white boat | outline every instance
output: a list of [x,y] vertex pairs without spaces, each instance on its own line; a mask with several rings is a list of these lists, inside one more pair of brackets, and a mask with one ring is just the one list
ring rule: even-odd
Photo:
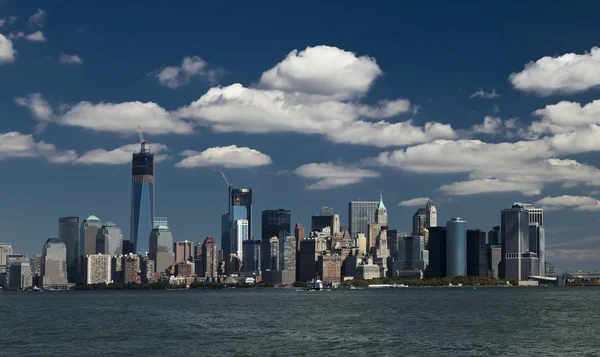
[[36,286],[35,285],[32,289],[32,291],[41,291],[41,289]]
[[308,285],[307,283],[307,290],[312,291],[318,291],[323,290],[324,286],[322,281],[317,277],[316,278],[312,280]]

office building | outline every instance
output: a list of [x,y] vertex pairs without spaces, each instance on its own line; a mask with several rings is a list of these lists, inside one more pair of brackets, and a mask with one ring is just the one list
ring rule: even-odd
[[291,211],[284,209],[279,209],[277,210],[266,210],[262,211],[262,232],[261,239],[270,239],[273,237],[282,238],[291,234]]
[[329,228],[329,232],[333,235],[334,227],[334,217],[333,215],[329,216],[325,216],[320,215],[316,216],[312,216],[311,219],[311,232],[320,232],[325,228]]
[[486,232],[479,230],[467,230],[466,236],[467,242],[467,276],[471,276],[488,277],[488,269],[489,265],[487,260],[486,241]]
[[166,269],[174,263],[173,242],[173,236],[168,226],[160,226],[151,230],[150,241],[149,257],[155,261],[155,266],[156,272],[161,273],[165,272]]
[[[35,254],[30,258],[31,272],[34,279],[37,277],[41,278],[42,276],[42,267],[43,255],[37,254]],[[42,285],[40,284],[35,284],[34,282],[34,285]]]
[[327,248],[327,240],[324,238],[317,237],[313,238],[308,238],[301,241],[298,259],[299,259],[299,281],[307,282],[315,278],[317,271],[317,264],[318,258]]
[[337,286],[341,283],[341,277],[342,259],[340,255],[336,254],[327,253],[318,257],[317,264],[317,268],[318,274],[321,278],[324,284],[328,285]]
[[414,270],[425,270],[427,266],[427,256],[424,247],[424,236],[403,236],[401,237],[395,237],[396,242],[393,244],[397,246],[393,256],[392,255],[393,261],[390,276],[396,276],[393,271]]
[[219,260],[218,257],[216,241],[212,237],[208,237],[204,240],[202,248],[203,254],[202,259],[204,263],[204,268],[203,270],[205,278],[213,280],[216,280],[218,273],[217,269]]
[[42,261],[41,268],[42,284],[44,287],[57,286],[64,286],[68,284],[67,275],[67,248],[64,242],[63,242],[57,238],[48,238],[43,248]]
[[320,209],[320,216],[332,216],[333,214],[333,208],[331,208],[326,206],[322,206]]
[[376,279],[380,278],[381,274],[380,269],[378,265],[374,264],[372,258],[368,258],[365,264],[359,263],[356,269],[357,270],[356,279],[369,280]]
[[376,223],[377,223],[382,227],[387,227],[384,229],[387,229],[388,223],[387,210],[383,202],[383,199],[381,194],[380,197],[380,201],[379,201],[376,213]]
[[137,284],[141,283],[141,278],[140,274],[141,270],[140,261],[140,256],[135,254],[130,253],[126,255],[123,255],[122,259],[123,279],[124,284]]
[[252,240],[251,239],[243,241],[243,253],[244,259],[242,263],[244,273],[247,275],[254,275],[259,273],[261,266],[260,267],[261,256],[261,240]]
[[425,228],[426,224],[426,218],[427,214],[425,209],[423,208],[419,208],[412,217],[412,235],[421,235],[423,229]]
[[431,227],[429,233],[429,265],[427,271],[427,276],[431,278],[441,278],[447,276],[447,268],[446,270],[447,262],[446,258],[447,250],[446,244],[447,236],[447,232],[446,227]]
[[112,281],[115,283],[122,283],[124,282],[123,259],[124,255],[120,255],[116,256],[112,256],[111,259],[111,269]]
[[466,221],[459,217],[455,217],[446,223],[446,272],[448,276],[467,276],[467,254]]
[[488,231],[488,240],[487,244],[492,245],[500,245],[501,243],[500,230],[500,226],[495,226],[491,229],[493,230]]
[[31,266],[29,262],[24,260],[19,260],[12,262],[8,265],[8,285],[10,288],[14,288],[18,290],[22,290],[27,289],[32,287],[32,281]]
[[501,268],[500,267],[502,260],[502,250],[501,245],[493,245],[487,244],[487,256],[489,264],[489,271],[488,275],[490,278],[497,279],[501,276],[499,273]]
[[232,227],[232,222],[230,222],[230,214],[226,213],[221,216],[221,247],[224,252],[230,253],[233,249],[232,236],[233,236]]
[[[531,274],[534,275],[545,276],[545,232],[544,228],[539,223],[530,221],[529,226],[529,239],[530,251],[537,254],[539,268],[537,273]],[[531,213],[530,218],[531,220]]]
[[112,279],[111,262],[111,256],[103,254],[96,254],[92,255],[87,255],[85,258],[85,284],[107,284],[111,283]]
[[155,206],[154,167],[154,155],[146,145],[146,142],[142,140],[140,150],[140,152],[133,153],[132,160],[132,182],[131,197],[130,242],[132,253],[144,251],[149,248],[149,238],[151,233],[154,228],[155,212]]
[[79,255],[80,231],[79,217],[75,216],[65,216],[59,218],[58,237],[66,246],[67,252],[67,278],[69,282],[75,282],[77,278],[78,270],[77,271]]
[[427,233],[429,232],[430,228],[437,226],[437,210],[432,200],[428,200],[425,208],[421,208],[416,211],[412,218],[412,235],[423,235],[425,238],[425,247],[428,248],[428,237]]
[[385,277],[388,270],[387,263],[389,255],[389,251],[387,239],[387,230],[381,230],[377,236],[376,243],[374,249],[374,263],[380,267],[381,271],[381,277]]
[[358,233],[355,239],[355,245],[359,250],[359,254],[362,255],[367,254],[368,250],[367,249],[367,239],[364,233]]
[[8,256],[14,254],[13,249],[10,243],[0,243],[0,273],[5,273],[7,269],[7,258]]
[[267,240],[262,240],[261,245],[261,271],[272,270],[280,270],[279,266],[280,256],[280,243],[278,237],[273,237]]
[[502,257],[501,270],[500,274],[501,278],[512,279],[527,280],[531,269],[531,258],[529,246],[529,212],[526,205],[519,203],[515,203],[509,208],[501,210],[501,237]]
[[239,219],[234,222],[234,226],[233,235],[234,235],[233,240],[235,247],[234,252],[241,263],[243,261],[243,242],[250,239],[248,230],[248,226],[249,222],[245,219]]
[[81,223],[79,250],[79,256],[84,257],[88,255],[93,255],[97,253],[97,239],[98,235],[102,232],[102,222],[97,216],[91,215]]
[[279,260],[281,275],[281,284],[285,285],[289,285],[293,284],[296,280],[297,253],[296,246],[296,241],[295,236],[286,236],[283,240],[279,245],[280,249],[280,254]]
[[123,253],[123,236],[121,231],[119,227],[115,224],[111,222],[107,222],[102,225],[101,230],[98,230],[96,244],[96,253],[105,254],[113,256],[122,255]]
[[140,267],[141,273],[141,282],[147,284],[147,283],[151,283],[155,281],[155,269],[154,262],[148,255],[142,257],[141,262],[141,269]]
[[379,206],[379,202],[375,201],[350,201],[348,207],[348,221],[349,231],[352,236],[356,237],[358,233],[369,234],[368,225],[377,221],[377,210]]
[[174,262],[180,262],[187,261],[193,259],[192,244],[194,244],[190,241],[187,240],[183,241],[173,242]]
[[[248,235],[249,239],[252,239],[252,189],[246,188],[237,189],[230,185],[229,188],[229,202],[228,206],[229,210],[227,217],[223,216],[222,219],[222,240],[221,245],[224,256],[228,256],[232,253],[237,253],[237,243],[233,241],[234,237],[233,231],[234,229],[234,222],[238,220],[248,220]],[[225,225],[228,228],[225,230]]]

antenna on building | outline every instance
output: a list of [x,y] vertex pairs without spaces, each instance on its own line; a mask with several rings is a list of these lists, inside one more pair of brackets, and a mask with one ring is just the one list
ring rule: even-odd
[[138,128],[138,132],[141,146],[141,151],[142,153],[146,152],[146,142],[143,136],[142,128],[139,124],[137,127]]

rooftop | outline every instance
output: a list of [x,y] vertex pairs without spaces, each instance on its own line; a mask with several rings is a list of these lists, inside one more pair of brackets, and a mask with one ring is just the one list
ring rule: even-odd
[[102,221],[99,218],[94,215],[91,215],[85,220],[90,221]]
[[378,210],[383,210],[387,211],[387,210],[383,202],[382,194],[380,194],[380,199],[379,203]]

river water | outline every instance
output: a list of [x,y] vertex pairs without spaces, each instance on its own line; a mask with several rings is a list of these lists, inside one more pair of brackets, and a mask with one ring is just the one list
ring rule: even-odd
[[180,291],[103,291],[0,293],[0,356],[278,356],[599,356],[600,288],[405,288],[389,289],[340,290],[316,292],[298,291],[294,289],[247,289]]

